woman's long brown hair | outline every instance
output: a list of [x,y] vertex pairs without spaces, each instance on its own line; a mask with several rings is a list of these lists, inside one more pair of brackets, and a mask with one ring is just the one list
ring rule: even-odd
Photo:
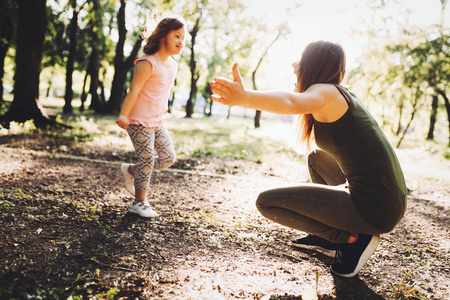
[[[312,85],[318,83],[323,83],[340,84],[344,78],[345,72],[345,66],[346,62],[344,50],[339,44],[326,41],[316,41],[307,45],[303,52],[296,71],[297,77],[297,82],[295,91],[300,93],[305,91]],[[302,144],[305,145],[308,151],[311,147],[314,137],[313,128],[313,118],[312,114],[304,114],[299,116],[298,121],[298,136]]]
[[168,17],[161,20],[148,38],[146,44],[143,49],[143,53],[150,55],[156,53],[159,49],[160,41],[167,36],[167,34],[174,30],[177,30],[181,28],[185,25],[183,20],[178,18],[168,18]]

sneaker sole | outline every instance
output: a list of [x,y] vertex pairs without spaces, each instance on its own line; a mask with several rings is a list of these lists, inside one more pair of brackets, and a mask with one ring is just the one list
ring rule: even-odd
[[372,238],[368,245],[362,254],[359,260],[355,269],[352,273],[346,274],[341,274],[334,271],[332,267],[331,266],[331,271],[338,275],[346,278],[350,278],[355,276],[362,268],[369,259],[376,249],[378,245],[380,240],[380,236],[372,236]]
[[308,245],[291,243],[291,245],[292,245],[298,248],[304,249],[313,250],[320,253],[325,255],[329,257],[335,257],[336,253],[336,250],[332,250],[323,248],[318,246]]
[[151,215],[146,216],[148,215],[143,215],[139,212],[133,209],[129,209],[129,212],[132,213],[137,214],[142,217],[148,218],[155,217],[159,216],[158,213],[157,213],[153,211],[155,213]]

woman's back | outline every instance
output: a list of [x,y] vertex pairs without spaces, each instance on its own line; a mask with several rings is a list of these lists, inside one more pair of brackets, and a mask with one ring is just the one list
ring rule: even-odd
[[334,122],[326,123],[314,120],[315,141],[319,147],[334,157],[347,177],[349,187],[355,206],[361,215],[376,226],[388,231],[392,229],[403,216],[406,205],[406,184],[401,168],[394,150],[375,120],[356,96],[341,86],[336,86],[345,96],[349,102],[349,108],[342,117]]

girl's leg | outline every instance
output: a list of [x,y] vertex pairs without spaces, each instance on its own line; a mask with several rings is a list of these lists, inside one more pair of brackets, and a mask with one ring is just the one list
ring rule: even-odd
[[154,154],[155,132],[155,128],[145,128],[144,126],[136,125],[130,125],[127,130],[129,134],[137,155],[138,163],[131,168],[134,173],[134,182],[136,193],[136,200],[145,200],[146,195],[154,165]]
[[136,125],[130,125],[127,130],[129,134],[138,158],[138,163],[134,167],[134,174],[135,200],[132,204],[129,210],[130,212],[138,214],[143,217],[156,217],[158,215],[151,207],[146,199],[147,191],[150,180],[153,167],[154,139],[155,136],[153,128],[145,128],[144,126]]
[[174,163],[176,159],[174,147],[167,128],[163,124],[161,126],[155,129],[155,140],[154,144],[155,146],[155,150],[159,156],[154,156],[154,164],[153,168],[156,170],[164,169],[170,167]]
[[[162,125],[161,127],[155,129],[155,133],[154,150],[159,154],[156,156],[154,156],[154,161],[153,170],[159,170],[164,169],[169,167],[176,161],[176,157],[174,148],[169,133],[166,128]],[[130,173],[134,176],[137,168],[137,164],[131,166]]]

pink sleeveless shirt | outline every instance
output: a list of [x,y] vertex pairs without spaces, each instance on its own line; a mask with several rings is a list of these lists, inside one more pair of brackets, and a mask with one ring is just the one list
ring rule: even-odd
[[163,61],[157,53],[150,55],[144,55],[135,61],[135,65],[140,61],[148,61],[152,66],[152,73],[140,92],[138,96],[135,104],[128,117],[131,123],[131,124],[142,125],[146,127],[156,127],[164,121],[163,116],[167,111],[168,107],[168,99],[170,94],[170,90],[173,86],[174,80],[177,72],[178,66],[175,60],[171,56],[167,61]]

